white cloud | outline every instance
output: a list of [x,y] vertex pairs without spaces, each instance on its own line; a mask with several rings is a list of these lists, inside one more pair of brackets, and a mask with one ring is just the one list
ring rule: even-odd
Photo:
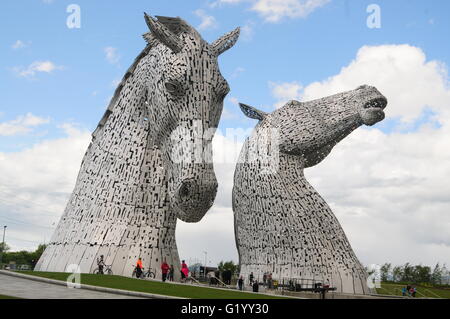
[[213,8],[218,7],[223,5],[234,4],[239,4],[237,3],[252,1],[250,0],[217,0],[210,3],[209,4],[210,7]]
[[112,87],[116,88],[120,83],[121,83],[122,79],[117,78],[115,79],[111,82]]
[[234,219],[232,210],[228,207],[218,207],[216,204],[199,223],[194,224],[190,224],[179,221],[177,225],[176,239],[180,257],[188,262],[190,258],[195,259],[191,261],[193,264],[196,257],[204,265],[204,256],[203,252],[207,251],[207,260],[209,265],[216,265],[222,260],[226,261],[231,260],[238,262],[238,255],[235,247],[234,230]]
[[248,42],[248,41],[252,40],[254,33],[254,29],[255,23],[252,21],[250,21],[245,24],[245,25],[241,27],[241,36],[243,40]]
[[403,134],[396,133],[386,134],[377,129],[359,129],[337,146],[326,160],[316,167],[306,170],[306,175],[309,180],[329,203],[342,225],[357,254],[365,264],[389,262],[400,264],[407,262],[430,264],[441,262],[450,263],[450,213],[450,200],[448,196],[450,189],[450,182],[441,176],[450,176],[450,154],[449,141],[450,126],[447,125],[439,129],[424,127],[415,133]]
[[239,104],[239,100],[235,97],[231,97],[227,99],[230,100],[228,101],[234,105],[238,106]]
[[407,45],[382,45],[380,46],[364,46],[358,52],[356,58],[337,75],[333,76],[322,82],[316,82],[309,85],[305,88],[302,96],[304,100],[308,100],[337,93],[342,91],[354,89],[362,84],[374,85],[389,99],[389,106],[387,110],[387,117],[400,117],[403,122],[410,122],[418,118],[427,106],[436,112],[444,111],[448,112],[450,103],[450,93],[448,89],[448,82],[447,67],[440,61],[427,61],[425,54],[420,48]]
[[62,70],[63,68],[62,66],[58,66],[53,63],[54,62],[48,61],[35,61],[25,68],[23,67],[17,67],[13,68],[13,70],[18,76],[22,77],[26,77],[28,78],[33,77],[38,73],[51,73],[56,70]]
[[405,123],[410,123],[419,118],[427,107],[436,112],[450,112],[450,92],[448,88],[448,82],[447,67],[440,61],[427,61],[425,53],[419,48],[408,45],[382,45],[380,46],[364,46],[358,52],[356,57],[349,65],[342,68],[340,73],[320,82],[314,82],[305,87],[299,82],[289,82],[281,83],[269,82],[269,87],[277,101],[275,105],[278,109],[291,99],[306,101],[338,93],[343,91],[352,90],[363,84],[374,85],[389,99],[389,106],[386,110],[387,118],[398,118]]
[[[249,9],[256,12],[267,22],[275,23],[285,18],[295,19],[296,18],[305,18],[315,11],[331,2],[331,0],[218,0],[208,4],[212,8],[221,7],[222,5],[233,4],[237,4],[245,2],[251,3],[251,8]],[[251,38],[252,30],[252,25],[243,26],[244,38]]]
[[277,100],[276,105],[275,103],[275,108],[279,108],[286,104],[289,100],[300,100],[302,96],[302,92],[303,86],[299,82],[293,81],[295,82],[287,82],[281,83],[269,82],[269,87],[271,90],[272,94]]
[[26,115],[19,116],[15,119],[11,121],[5,122],[0,122],[0,136],[12,136],[17,135],[26,134],[32,131],[34,127],[49,123],[51,119],[47,118],[44,118],[36,116],[28,112]]
[[450,239],[448,230],[450,226],[450,200],[448,196],[450,189],[450,181],[442,176],[450,176],[450,92],[446,67],[438,61],[427,61],[425,54],[420,48],[404,45],[384,45],[373,47],[364,47],[360,49],[355,60],[342,69],[340,73],[324,81],[310,84],[302,90],[300,83],[287,83],[271,86],[275,97],[286,100],[297,96],[297,100],[309,100],[356,88],[362,84],[374,85],[390,100],[386,111],[389,118],[399,118],[405,122],[417,120],[427,107],[432,109],[442,126],[438,128],[426,122],[419,130],[405,134],[397,133],[384,133],[378,129],[358,129],[338,145],[324,162],[315,167],[305,171],[307,177],[329,203],[340,221],[358,255],[365,264],[391,262],[398,264],[407,262],[431,264],[441,261],[450,264]]
[[29,41],[28,43],[26,43],[20,40],[17,40],[11,47],[16,50],[28,47],[30,45]]
[[225,106],[224,109],[223,108],[221,119],[225,120],[229,120],[236,119],[237,117],[237,115],[233,112],[227,108]]
[[207,14],[204,10],[200,9],[196,9],[198,10],[194,11],[195,15],[201,19],[201,23],[197,27],[198,30],[204,30],[216,28],[218,25],[217,21],[216,21],[215,17],[212,16]]
[[112,64],[116,64],[119,63],[121,57],[118,53],[118,49],[113,47],[106,47],[105,49],[104,47],[105,56],[107,61]]
[[232,78],[236,78],[240,76],[241,74],[245,72],[245,68],[241,67],[237,67],[233,72],[231,75]]
[[317,9],[324,6],[332,0],[259,0],[254,3],[251,9],[252,10],[258,13],[268,22],[278,22],[284,18],[305,18]]
[[[90,133],[76,128],[69,124],[65,124],[60,127],[65,131],[65,136],[61,138],[39,142],[31,147],[18,152],[6,153],[0,152],[0,221],[8,224],[8,244],[13,249],[35,249],[45,238],[49,240],[52,233],[52,229],[56,224],[61,216],[69,196],[74,186],[82,158],[91,139]],[[31,123],[37,123],[31,119]]]

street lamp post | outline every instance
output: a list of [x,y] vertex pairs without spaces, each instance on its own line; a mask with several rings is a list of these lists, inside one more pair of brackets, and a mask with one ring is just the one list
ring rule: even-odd
[[7,226],[4,226],[3,237],[2,244],[2,248],[0,256],[0,266],[1,268],[3,253],[4,251],[6,246],[5,243],[5,234]]
[[205,254],[205,261],[204,274],[204,278],[206,278],[206,274],[207,260],[207,252],[205,251],[202,252]]

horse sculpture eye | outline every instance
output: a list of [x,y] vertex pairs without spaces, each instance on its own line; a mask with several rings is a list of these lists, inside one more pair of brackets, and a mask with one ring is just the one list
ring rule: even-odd
[[168,92],[172,93],[176,93],[178,90],[178,86],[175,84],[170,82],[166,82],[165,85],[166,88]]

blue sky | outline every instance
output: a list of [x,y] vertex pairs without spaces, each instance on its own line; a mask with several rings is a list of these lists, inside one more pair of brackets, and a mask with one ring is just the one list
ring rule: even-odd
[[[25,0],[3,0],[0,12],[0,26],[3,31],[0,40],[0,170],[15,161],[34,167],[33,158],[50,158],[42,153],[57,145],[52,154],[66,161],[73,159],[67,171],[51,168],[62,164],[58,162],[35,168],[58,181],[68,181],[56,187],[20,184],[21,177],[12,174],[0,180],[0,190],[6,194],[17,193],[2,204],[0,195],[0,224],[13,220],[19,221],[15,237],[23,239],[10,244],[16,248],[33,248],[24,241],[35,244],[51,236],[51,230],[34,232],[25,224],[51,227],[58,220],[75,180],[77,170],[89,136],[99,121],[115,89],[115,85],[145,45],[141,35],[148,30],[143,17],[144,10],[151,15],[180,16],[197,29],[209,43],[240,25],[242,29],[241,38],[235,46],[220,57],[220,69],[232,89],[225,102],[225,110],[219,129],[253,127],[255,122],[242,116],[235,102],[245,102],[269,111],[291,98],[319,97],[363,84],[376,84],[389,98],[388,119],[370,130],[364,129],[335,152],[334,159],[339,158],[346,146],[352,154],[358,153],[368,171],[377,169],[381,156],[394,167],[395,163],[412,161],[410,144],[414,146],[418,158],[424,158],[434,150],[449,144],[444,135],[448,128],[448,67],[450,63],[449,20],[450,2],[446,0],[425,1],[421,0],[310,0],[321,4],[305,14],[294,10],[304,4],[305,0],[230,0],[189,1]],[[311,171],[311,178],[331,203],[350,238],[364,243],[354,245],[364,262],[383,262],[387,244],[375,254],[367,250],[361,231],[370,220],[363,220],[358,224],[346,214],[350,211],[359,211],[372,207],[369,199],[365,206],[360,203],[361,180],[372,182],[365,186],[374,191],[371,176],[361,175],[364,169],[348,172],[355,185],[349,185],[348,193],[337,196],[341,179],[333,173],[337,169],[330,158],[319,169]],[[444,172],[450,171],[447,156],[440,152],[423,167],[441,167],[440,173],[431,177],[429,171],[417,169],[417,161],[408,166],[388,168],[385,179],[397,183],[406,177],[427,180],[421,187],[429,189],[431,184],[439,190],[450,190],[449,184],[442,185],[437,182]],[[437,236],[434,240],[428,238],[421,241],[426,256],[423,262],[435,263],[434,254],[449,253],[450,238]],[[448,215],[440,215],[450,207],[446,200],[438,201],[424,192],[423,208],[438,203],[432,213],[450,226]],[[229,177],[224,177],[223,196],[219,193],[216,215],[231,213]],[[81,29],[69,29],[66,24],[68,5],[74,3],[81,7]],[[367,6],[374,3],[381,7],[381,29],[370,29],[367,25]],[[396,221],[402,225],[412,220],[410,227],[415,228],[423,224],[423,211],[418,209],[413,217]],[[34,216],[29,213],[20,198],[28,198],[29,204],[47,208]],[[399,192],[395,200],[407,203],[407,209],[411,211],[412,193]],[[353,148],[368,143],[381,152],[376,156]],[[233,242],[224,248],[227,258],[236,258]],[[421,140],[440,142],[419,153]],[[398,245],[387,254],[393,258],[407,246]],[[5,134],[8,128],[18,129],[16,134]],[[430,225],[427,231],[436,233],[436,224]],[[424,246],[429,240],[440,249]],[[180,247],[188,255],[196,255],[184,247]],[[187,235],[194,228],[182,227]],[[409,255],[397,262],[415,259]],[[232,231],[228,230],[223,238],[230,238]],[[292,4],[294,9],[285,9],[286,3]],[[53,207],[46,206],[48,202],[57,204]],[[45,214],[51,214],[52,218],[44,219]]]
[[[195,12],[201,8],[206,14],[214,17],[216,22],[212,27],[200,30],[205,39],[210,42],[238,26],[252,28],[249,36],[246,32],[234,49],[221,57],[220,62],[222,72],[229,82],[232,90],[229,96],[267,109],[275,102],[268,87],[268,82],[283,82],[298,81],[304,85],[336,74],[355,57],[355,52],[364,45],[404,43],[423,48],[429,59],[450,62],[450,44],[447,40],[450,22],[447,16],[450,8],[448,1],[377,1],[382,10],[382,29],[369,29],[366,25],[367,13],[365,8],[374,1],[353,1],[335,0],[302,19],[283,18],[275,24],[263,20],[257,12],[250,10],[251,3],[223,4],[212,8],[210,1],[77,1],[81,8],[81,29],[69,29],[66,25],[66,7],[74,1],[55,0],[50,3],[40,0],[29,1],[3,1],[0,19],[4,33],[1,40],[0,79],[2,95],[1,108],[3,122],[11,120],[24,113],[29,112],[42,117],[49,117],[55,123],[71,121],[92,130],[98,121],[114,89],[113,81],[120,79],[129,65],[144,46],[144,40],[139,36],[147,30],[143,17],[143,11],[156,15],[181,16],[194,26],[200,25],[202,21]],[[32,78],[24,78],[14,74],[14,67],[26,67],[35,61],[50,61],[62,68],[49,74],[41,73]],[[27,141],[14,138],[9,141],[1,141],[0,150],[14,150],[13,144],[27,145]],[[117,63],[110,64],[105,58],[105,47],[116,48],[116,53],[120,58]],[[221,127],[234,127],[235,119],[221,121]],[[26,48],[13,49],[12,45],[18,40],[25,42]],[[48,136],[57,136],[61,131],[48,127]],[[231,111],[236,111],[236,106],[227,101],[226,107]]]

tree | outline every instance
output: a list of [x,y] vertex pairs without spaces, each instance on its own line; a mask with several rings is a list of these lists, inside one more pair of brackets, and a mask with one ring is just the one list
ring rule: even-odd
[[442,267],[442,283],[448,285],[450,285],[450,272],[447,268],[445,264]]
[[401,266],[395,266],[392,271],[393,279],[394,282],[397,282],[402,280],[403,276],[403,267]]
[[[33,252],[26,251],[12,252],[6,252],[3,256],[3,262],[7,264],[13,262],[18,265],[25,265],[34,266],[42,254],[46,247],[46,245],[39,245],[37,249]],[[5,248],[9,249],[8,247]]]
[[430,283],[431,275],[431,268],[428,266],[417,265],[413,267],[413,276],[411,281],[415,283]]
[[380,269],[381,275],[381,281],[385,282],[388,281],[390,273],[392,266],[392,264],[390,263],[386,263],[382,265]]
[[443,276],[445,275],[445,265],[444,267],[440,267],[439,262],[434,268],[434,269],[431,275],[431,283],[436,285],[437,284],[441,284],[443,280]]
[[5,243],[1,242],[0,245],[0,253],[4,253],[5,251],[5,253],[10,250],[10,247]]
[[401,281],[406,282],[412,282],[414,279],[414,268],[410,263],[406,263],[403,267],[402,270],[402,274]]
[[238,270],[238,265],[234,264],[234,262],[232,261],[225,262],[221,261],[218,265],[218,267],[219,271],[223,273],[226,270],[230,270],[232,274],[235,274]]
[[32,253],[32,257],[35,262],[37,262],[40,258],[47,246],[47,245],[44,244],[40,244],[36,250],[36,251]]

